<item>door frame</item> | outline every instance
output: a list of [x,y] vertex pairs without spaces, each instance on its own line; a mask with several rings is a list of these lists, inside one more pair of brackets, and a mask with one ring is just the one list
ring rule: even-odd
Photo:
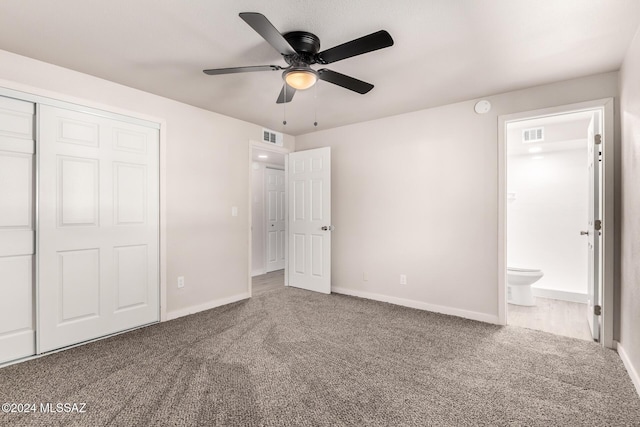
[[603,115],[603,132],[604,140],[602,158],[602,183],[603,229],[601,249],[601,256],[603,268],[601,290],[602,307],[600,341],[601,345],[608,348],[614,348],[613,332],[614,314],[614,242],[615,238],[614,171],[615,160],[614,155],[615,136],[614,131],[614,98],[605,98],[596,100],[498,116],[498,314],[499,324],[507,325],[507,278],[506,241],[507,233],[506,214],[507,130],[507,123],[552,116],[568,113],[592,110],[601,110]]
[[[284,169],[285,177],[285,204],[287,203],[289,190],[287,177],[288,175],[288,154],[293,151],[286,148],[272,145],[254,140],[249,140],[248,147],[248,214],[248,224],[247,228],[248,238],[248,252],[247,287],[249,298],[252,298],[252,247],[253,249],[252,228],[253,219],[252,217],[253,195],[252,177],[253,169],[253,148],[263,151],[267,151],[283,155],[285,159]],[[288,286],[288,239],[285,239],[285,275],[284,286]],[[288,235],[288,209],[285,209],[285,235]],[[263,247],[263,252],[267,249]]]

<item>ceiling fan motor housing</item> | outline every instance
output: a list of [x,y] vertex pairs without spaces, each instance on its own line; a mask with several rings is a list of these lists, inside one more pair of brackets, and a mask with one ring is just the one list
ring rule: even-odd
[[300,31],[296,31],[283,34],[284,37],[294,50],[301,53],[306,53],[315,54],[319,52],[320,46],[320,39],[314,34],[308,32]]
[[316,55],[320,48],[320,39],[315,35],[311,33],[302,31],[296,31],[292,32],[286,33],[283,36],[296,52],[296,54],[283,55],[286,63],[294,67],[306,66],[317,63]]

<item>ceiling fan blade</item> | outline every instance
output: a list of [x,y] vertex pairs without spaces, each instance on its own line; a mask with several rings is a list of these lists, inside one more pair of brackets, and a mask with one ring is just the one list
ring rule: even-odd
[[284,68],[276,65],[264,65],[262,66],[253,66],[237,67],[227,68],[213,69],[203,70],[204,73],[210,75],[215,75],[228,74],[248,72],[261,71],[274,71],[281,70]]
[[379,31],[345,43],[318,53],[317,58],[319,63],[327,64],[380,49],[392,46],[394,42],[392,38],[388,32],[384,30]]
[[295,54],[296,52],[282,35],[271,23],[265,16],[259,13],[245,12],[238,15],[259,34],[272,46],[283,55],[288,54],[288,55]]
[[320,69],[318,72],[318,78],[361,94],[365,94],[375,87],[374,85],[334,71],[326,69]]
[[[281,104],[287,102],[287,103],[291,101],[296,91],[297,90],[293,88],[285,83],[283,87],[277,100],[277,104]],[[286,88],[286,100],[285,97],[285,86]]]

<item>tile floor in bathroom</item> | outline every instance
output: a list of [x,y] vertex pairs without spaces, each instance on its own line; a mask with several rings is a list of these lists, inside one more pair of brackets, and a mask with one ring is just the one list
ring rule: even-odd
[[587,305],[582,303],[577,303],[544,298],[536,297],[536,306],[528,307],[508,304],[508,311],[507,324],[548,332],[555,334],[591,341],[592,339],[587,320]]

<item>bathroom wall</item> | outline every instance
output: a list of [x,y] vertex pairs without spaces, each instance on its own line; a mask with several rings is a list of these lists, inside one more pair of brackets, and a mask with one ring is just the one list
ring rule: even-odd
[[508,191],[507,214],[507,248],[508,266],[543,270],[544,276],[534,284],[534,295],[581,302],[586,302],[588,278],[587,252],[587,238],[579,234],[580,230],[586,230],[587,225],[588,179],[586,139],[580,148],[567,150],[529,154],[509,155],[507,162],[507,181]]

